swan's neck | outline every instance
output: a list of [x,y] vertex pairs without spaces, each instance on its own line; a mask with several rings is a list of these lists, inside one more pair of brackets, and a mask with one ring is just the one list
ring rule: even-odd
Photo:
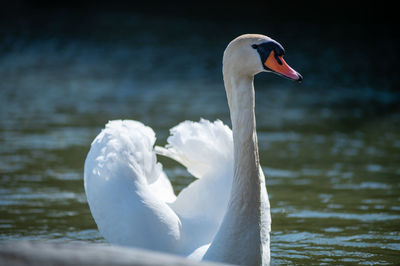
[[231,93],[228,99],[231,115],[234,149],[234,174],[231,194],[229,208],[238,208],[246,212],[258,212],[260,200],[260,183],[259,160],[256,129],[255,108],[255,102],[253,82],[253,77],[244,76],[237,79],[232,78],[225,86],[231,86]]
[[232,75],[224,71],[224,80],[227,93],[229,106],[231,114],[234,148],[234,173],[231,193],[227,211],[219,230],[204,259],[209,259],[237,264],[256,265],[264,264],[263,259],[263,239],[261,235],[262,219],[262,195],[261,188],[264,183],[260,176],[255,114],[254,109],[255,108],[253,80],[253,76],[248,76]]

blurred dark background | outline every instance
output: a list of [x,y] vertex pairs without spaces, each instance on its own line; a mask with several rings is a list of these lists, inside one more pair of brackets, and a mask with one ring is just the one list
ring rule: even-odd
[[[287,52],[286,61],[304,76],[302,91],[321,91],[320,105],[337,105],[338,109],[355,106],[371,117],[399,111],[400,76],[397,69],[399,55],[398,48],[399,34],[395,26],[396,10],[395,6],[377,1],[360,2],[356,1],[241,1],[237,2],[201,1],[192,2],[180,1],[54,1],[3,1],[0,11],[0,59],[2,59],[0,85],[6,98],[12,94],[16,102],[23,103],[27,91],[45,89],[41,92],[47,96],[54,94],[64,95],[54,108],[73,109],[67,100],[73,101],[77,95],[70,85],[74,80],[82,83],[82,78],[104,85],[104,90],[111,90],[118,86],[124,87],[109,97],[124,97],[138,87],[155,89],[169,84],[176,87],[187,86],[185,82],[193,84],[221,82],[221,59],[223,51],[229,41],[242,33],[259,33],[268,35],[282,43]],[[98,91],[92,92],[87,84],[77,84],[75,90],[81,90],[79,95],[84,99],[84,94],[95,99]],[[281,86],[280,80],[270,75],[261,75],[256,79],[269,83],[268,87]],[[19,84],[23,72],[43,79]],[[102,107],[116,105],[110,100],[104,102]],[[339,101],[333,96],[326,98],[329,93],[342,96]],[[305,102],[316,104],[317,100],[305,99]],[[8,60],[12,61],[15,67],[7,67]],[[141,82],[140,87],[128,83],[134,82]],[[48,83],[48,79],[54,80],[56,84]],[[17,96],[21,91],[22,100]]]
[[[139,39],[141,33],[160,37],[177,43],[200,36],[210,39],[210,45],[219,40],[222,46],[239,34],[250,32],[267,34],[284,43],[289,51],[293,53],[300,48],[303,54],[307,52],[306,67],[316,71],[319,77],[326,76],[324,70],[331,71],[324,66],[339,64],[343,66],[342,73],[335,73],[335,83],[343,82],[341,75],[361,83],[376,83],[384,89],[399,90],[399,75],[397,75],[398,46],[399,34],[395,26],[396,8],[393,4],[383,3],[379,1],[259,1],[138,1],[29,1],[18,0],[14,1],[3,1],[0,11],[0,27],[1,33],[0,52],[5,53],[11,49],[16,38],[23,38],[27,42],[39,39],[57,39],[61,44],[76,39],[95,42],[100,44],[114,42],[129,44],[130,41]],[[330,50],[337,52],[336,63],[329,60],[316,64],[322,53]]]

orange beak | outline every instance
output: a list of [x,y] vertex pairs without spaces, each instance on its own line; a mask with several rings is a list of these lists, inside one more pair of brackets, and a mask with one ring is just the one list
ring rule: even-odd
[[282,56],[276,56],[274,51],[271,51],[271,52],[267,59],[264,63],[265,66],[274,72],[290,79],[295,80],[300,82],[303,79],[302,76],[289,66],[284,60]]

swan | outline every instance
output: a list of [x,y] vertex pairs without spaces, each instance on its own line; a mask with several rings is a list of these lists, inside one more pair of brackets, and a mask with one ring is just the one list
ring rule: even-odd
[[[202,119],[198,122],[185,121],[172,128],[165,147],[154,146],[156,138],[153,130],[140,122],[129,120],[117,120],[109,122],[92,143],[84,165],[84,185],[89,207],[100,232],[108,242],[113,244],[131,246],[176,254],[198,260],[204,260],[244,265],[270,265],[270,232],[271,228],[270,205],[265,183],[265,178],[260,166],[256,130],[255,108],[254,75],[261,72],[272,72],[292,80],[301,81],[303,77],[290,67],[283,59],[284,49],[278,42],[266,36],[257,34],[246,34],[238,37],[229,43],[223,55],[223,78],[229,107],[232,126],[232,131],[219,120],[212,122]],[[170,182],[156,158],[156,154],[172,158],[184,166],[197,179],[175,196]]]

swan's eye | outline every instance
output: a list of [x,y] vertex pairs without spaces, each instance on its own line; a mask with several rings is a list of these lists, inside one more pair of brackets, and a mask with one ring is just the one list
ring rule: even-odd
[[256,44],[254,44],[251,46],[253,49],[257,49],[258,47],[258,45]]
[[276,52],[278,55],[279,56],[284,56],[285,55],[285,51],[281,48],[276,51]]

